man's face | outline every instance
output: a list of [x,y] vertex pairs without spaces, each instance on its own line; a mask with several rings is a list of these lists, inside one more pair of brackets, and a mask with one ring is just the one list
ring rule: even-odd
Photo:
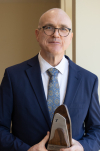
[[[72,37],[72,33],[68,33],[70,34],[66,37],[63,37],[58,33],[58,29],[56,29],[54,34],[50,36],[46,35],[43,30],[43,29],[42,27],[39,31],[37,28],[36,33],[37,41],[38,41],[41,48],[41,54],[44,58],[44,60],[47,55],[58,56],[63,56],[64,54],[64,52],[68,47],[71,42]],[[66,14],[61,11],[57,11],[53,10],[51,12],[47,13],[43,16],[42,15],[41,22],[41,27],[48,25],[51,25],[56,28],[66,27],[71,28],[71,23],[69,18]]]

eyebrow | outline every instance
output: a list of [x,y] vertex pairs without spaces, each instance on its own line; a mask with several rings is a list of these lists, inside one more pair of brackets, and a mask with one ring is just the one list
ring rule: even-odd
[[[61,24],[58,26],[63,27],[70,28],[68,26],[64,24]],[[50,23],[43,25],[46,26],[54,26],[54,27],[56,26]]]

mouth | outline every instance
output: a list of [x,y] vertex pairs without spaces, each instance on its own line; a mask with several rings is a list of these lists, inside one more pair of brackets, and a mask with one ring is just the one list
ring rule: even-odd
[[53,39],[49,39],[48,42],[49,44],[56,45],[60,45],[61,44],[61,40],[57,38],[58,39],[55,38]]
[[48,43],[55,44],[60,44],[60,42],[56,41],[51,41]]

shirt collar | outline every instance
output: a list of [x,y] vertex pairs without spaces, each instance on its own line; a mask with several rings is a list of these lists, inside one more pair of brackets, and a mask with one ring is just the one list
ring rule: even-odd
[[42,74],[46,72],[49,68],[54,68],[58,69],[61,74],[65,74],[63,73],[67,70],[66,69],[68,70],[68,66],[69,64],[67,59],[63,56],[62,60],[61,61],[58,65],[54,67],[49,64],[46,60],[44,60],[40,54],[40,52],[38,56],[38,57],[40,65],[41,71]]

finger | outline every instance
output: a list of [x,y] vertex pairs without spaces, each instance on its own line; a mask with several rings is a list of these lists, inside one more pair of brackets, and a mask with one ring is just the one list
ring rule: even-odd
[[74,141],[76,140],[72,138],[72,145],[75,144],[76,141]]
[[43,139],[41,142],[44,144],[46,144],[47,140],[48,142],[49,136],[49,132],[47,132],[47,134]]
[[51,132],[47,131],[47,135],[50,135],[50,133]]

